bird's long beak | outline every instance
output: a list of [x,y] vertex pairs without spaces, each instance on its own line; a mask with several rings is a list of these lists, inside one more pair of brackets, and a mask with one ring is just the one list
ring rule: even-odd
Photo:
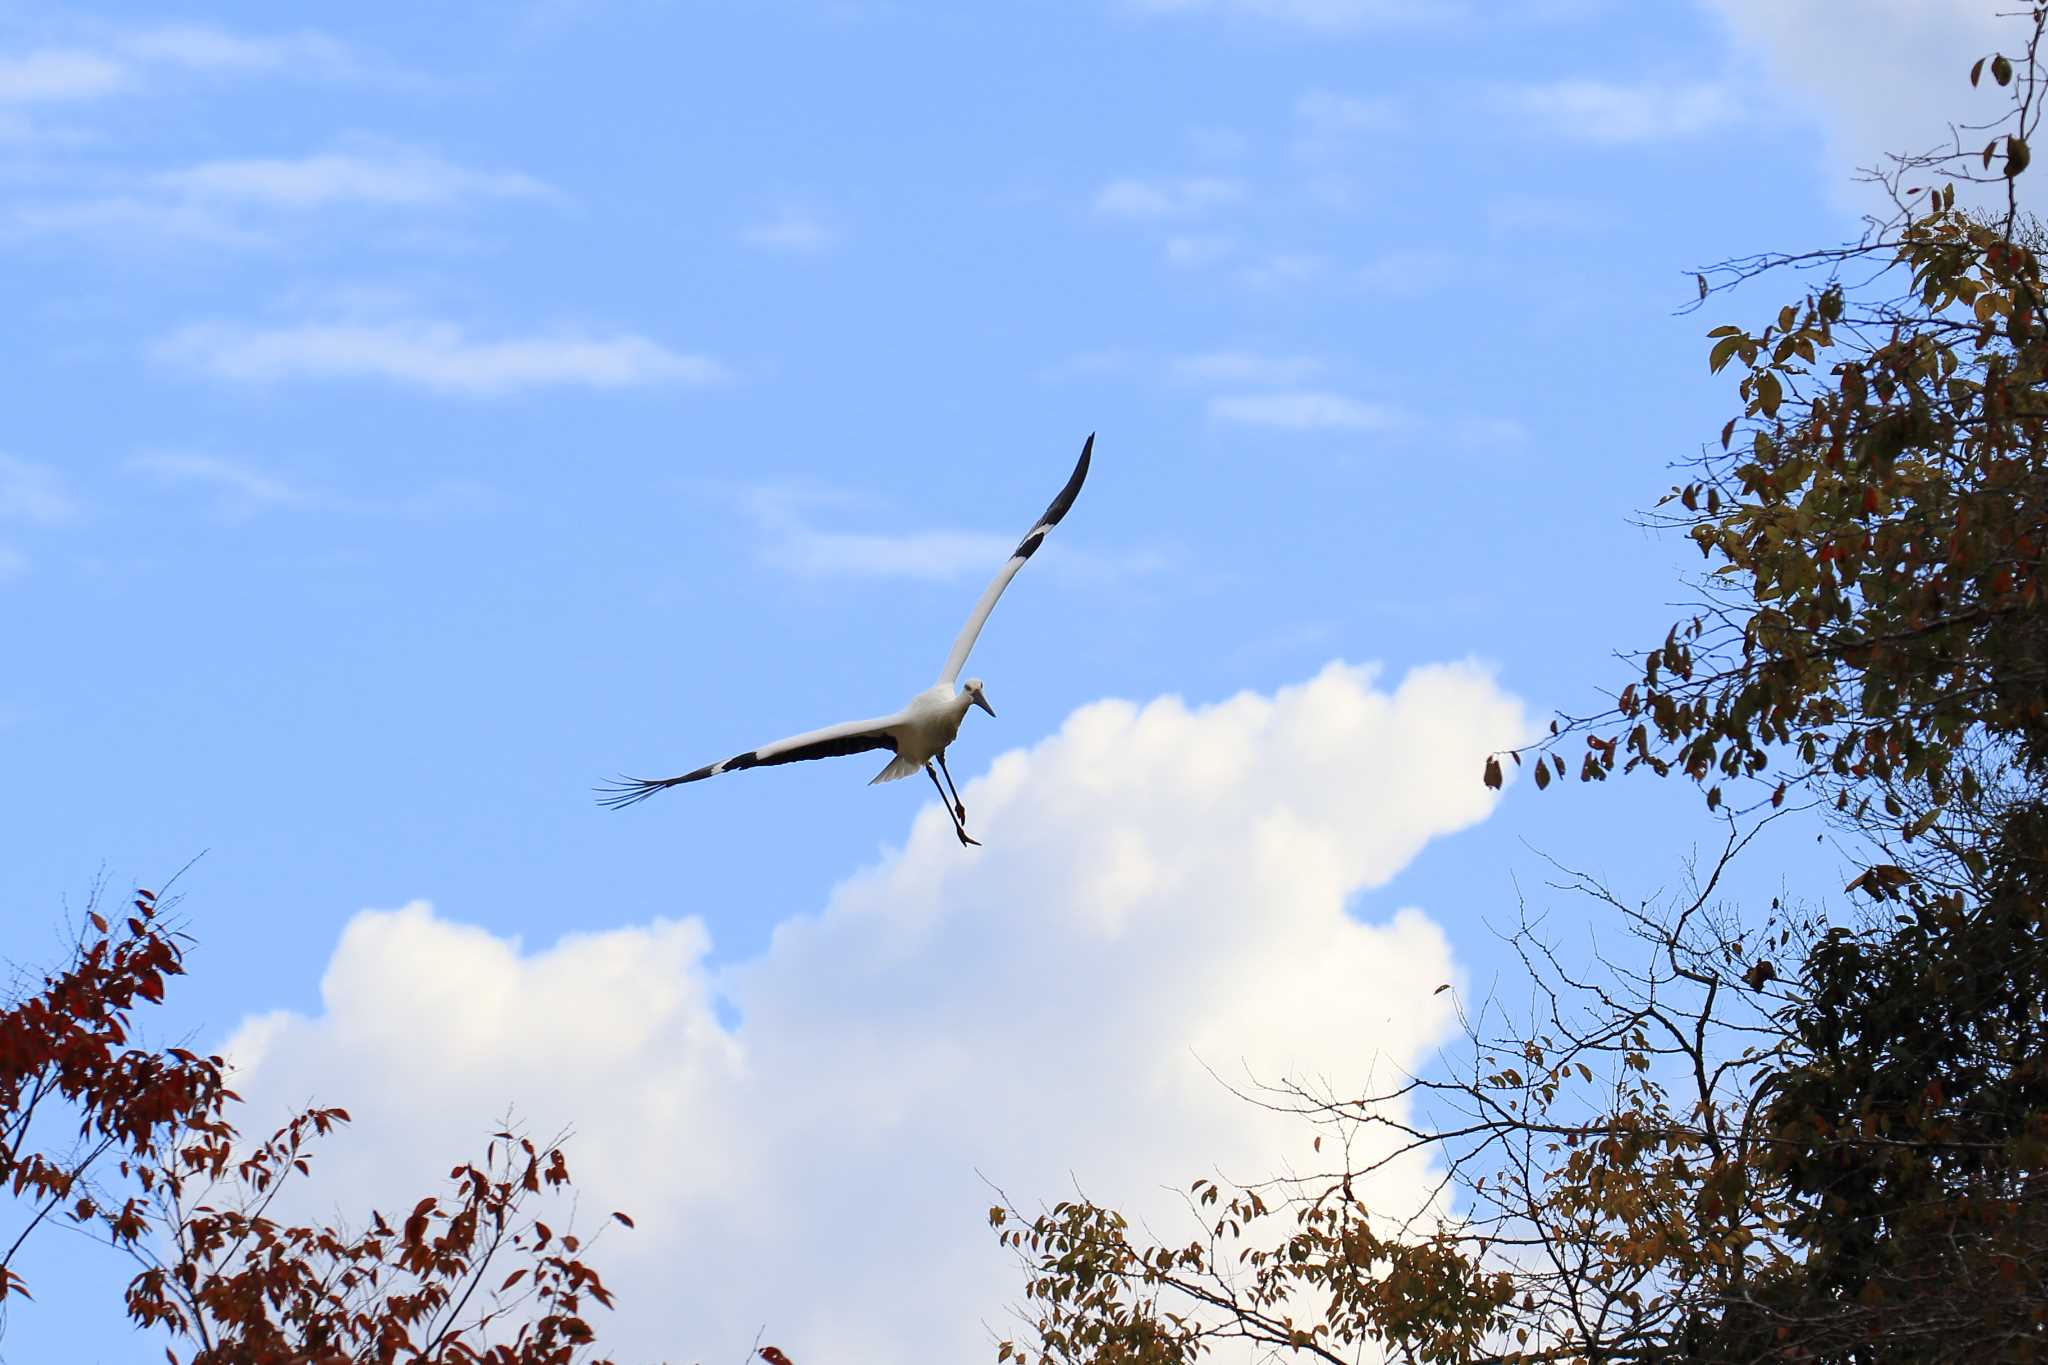
[[982,693],[976,692],[972,697],[973,703],[994,717],[996,714]]

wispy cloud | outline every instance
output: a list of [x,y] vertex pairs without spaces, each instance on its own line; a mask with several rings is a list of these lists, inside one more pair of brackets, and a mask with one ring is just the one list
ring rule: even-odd
[[155,183],[174,195],[201,201],[305,209],[348,203],[394,206],[434,206],[481,198],[537,198],[553,193],[547,185],[525,174],[475,170],[454,164],[429,151],[395,144],[368,144],[293,158],[259,158],[211,161],[160,175]]
[[823,507],[844,507],[855,500],[828,489],[779,485],[751,488],[744,496],[762,537],[759,549],[761,560],[782,571],[804,577],[848,576],[943,581],[991,571],[1015,547],[1014,535],[941,529],[882,532],[827,530],[813,524],[812,515]]
[[193,323],[160,338],[151,349],[157,359],[226,380],[251,383],[301,379],[375,379],[467,396],[486,396],[533,388],[569,386],[611,389],[667,384],[703,386],[730,378],[727,368],[709,356],[675,351],[631,332],[600,335],[565,332],[492,339],[473,338],[459,325],[434,319],[380,322],[313,323],[265,328],[222,322]]
[[1295,432],[1334,431],[1363,432],[1390,430],[1400,424],[1401,418],[1396,409],[1331,392],[1295,390],[1254,394],[1220,395],[1209,400],[1208,414],[1215,421]]
[[[845,507],[855,500],[829,491],[772,486],[750,489],[746,498],[762,535],[758,551],[763,562],[800,577],[862,577],[942,582],[986,577],[1005,561],[1016,547],[1016,531],[988,532],[940,528],[875,532],[826,529],[813,524],[812,514],[821,507]],[[1058,554],[1047,559],[1055,575],[1076,575],[1095,581],[1157,571],[1166,563],[1163,556],[1147,551],[1108,556],[1063,543]]]
[[342,491],[242,460],[186,450],[150,450],[125,460],[123,470],[165,487],[183,489],[211,500],[215,514],[233,522],[272,512],[328,512],[359,516],[438,520],[489,505],[494,496],[488,487],[469,481],[439,481],[396,495],[369,496]]
[[1447,253],[1431,250],[1400,250],[1386,253],[1359,267],[1355,275],[1358,283],[1371,292],[1399,297],[1413,297],[1428,293],[1449,283],[1456,277],[1457,260]]
[[1238,275],[1246,285],[1256,289],[1274,289],[1301,285],[1320,279],[1327,273],[1329,262],[1314,253],[1274,252],[1263,256],[1245,265]]
[[18,55],[0,56],[0,104],[91,100],[146,89],[151,72],[167,71],[250,76],[281,76],[330,81],[395,77],[398,73],[333,37],[309,30],[280,34],[245,34],[206,24],[172,24],[123,29],[99,28],[60,47],[46,47]]
[[242,248],[263,247],[327,221],[312,212],[355,207],[370,211],[446,210],[474,200],[545,199],[556,193],[543,182],[521,173],[463,167],[428,150],[375,139],[353,138],[331,149],[297,157],[221,159],[158,173],[111,193],[13,203],[0,212],[0,226],[17,235],[107,240],[125,248],[149,250],[173,243]]
[[1095,195],[1094,210],[1105,217],[1133,219],[1155,219],[1189,217],[1240,199],[1244,191],[1241,182],[1219,177],[1190,177],[1177,179],[1118,179],[1105,184]]
[[1717,82],[1648,82],[1625,84],[1589,79],[1568,80],[1503,87],[1495,91],[1495,100],[1504,110],[1544,125],[1566,138],[1604,144],[1631,144],[1694,136],[1733,119],[1740,109],[1729,87]]
[[1212,236],[1183,236],[1172,236],[1165,242],[1164,251],[1168,264],[1180,269],[1195,269],[1214,264],[1228,257],[1234,251],[1234,243],[1227,238]]
[[271,235],[234,218],[211,205],[124,194],[64,201],[19,203],[0,210],[0,225],[13,236],[98,240],[133,248],[179,243],[244,248],[265,246],[271,242]]
[[1315,133],[1330,135],[1392,129],[1402,122],[1398,105],[1388,96],[1364,97],[1326,90],[1309,90],[1297,99],[1295,109],[1296,116]]
[[1270,355],[1254,351],[1230,350],[1181,355],[1168,361],[1168,372],[1174,379],[1195,384],[1278,386],[1298,384],[1322,372],[1326,365],[1317,357],[1301,355]]
[[55,469],[0,452],[0,520],[41,525],[57,525],[71,520],[78,514],[78,506]]
[[794,209],[787,209],[778,215],[742,229],[738,237],[743,244],[763,250],[796,255],[818,255],[829,251],[839,243],[840,234],[816,216]]
[[115,38],[112,47],[136,63],[181,68],[191,71],[250,74],[286,74],[323,79],[353,79],[378,74],[381,68],[359,51],[327,34],[306,30],[282,34],[245,34],[209,25],[184,23],[153,26],[126,31]]
[[945,581],[990,571],[1005,560],[1015,541],[1000,535],[945,531],[921,531],[893,534],[831,532],[807,529],[779,536],[766,554],[779,566],[803,577],[848,575]]
[[270,508],[307,506],[317,499],[312,491],[269,473],[212,455],[172,451],[152,451],[134,457],[125,462],[127,468],[166,484],[193,486],[219,493],[237,510],[251,511]]
[[1500,196],[1488,204],[1486,212],[1491,225],[1499,231],[1547,231],[1585,234],[1612,226],[1611,213],[1589,200],[1569,195],[1512,193]]
[[1409,0],[1127,0],[1139,10],[1161,13],[1219,13],[1325,31],[1347,31],[1366,27],[1436,22],[1455,16],[1466,7],[1457,0],[1434,0],[1425,6]]
[[1520,445],[1529,439],[1529,432],[1523,424],[1511,418],[1466,416],[1456,419],[1451,426],[1452,434],[1468,445],[1495,447]]
[[90,100],[115,92],[127,82],[128,73],[120,63],[93,52],[63,49],[45,49],[20,56],[0,57],[0,105]]

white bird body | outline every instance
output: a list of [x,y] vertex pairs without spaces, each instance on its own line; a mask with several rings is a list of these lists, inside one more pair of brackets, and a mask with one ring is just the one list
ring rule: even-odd
[[958,735],[966,713],[979,690],[956,689],[951,682],[941,682],[919,694],[893,718],[886,731],[895,744],[897,756],[871,781],[869,785],[897,780],[914,774],[945,751]]
[[[939,681],[891,715],[835,725],[778,741],[678,776],[661,779],[623,779],[603,790],[602,803],[615,809],[635,804],[666,788],[738,770],[881,749],[893,750],[894,757],[869,784],[898,780],[924,768],[936,787],[944,771],[948,788],[953,784],[945,765],[946,750],[958,736],[967,708],[976,705],[994,715],[978,678],[955,682],[998,599],[1022,566],[1038,549],[1050,529],[1061,521],[1075,500],[1089,470],[1094,436],[1090,435],[1066,485],[1027,533],[988,586],[954,642]],[[964,829],[965,810],[954,787],[949,805],[961,843],[974,843]]]

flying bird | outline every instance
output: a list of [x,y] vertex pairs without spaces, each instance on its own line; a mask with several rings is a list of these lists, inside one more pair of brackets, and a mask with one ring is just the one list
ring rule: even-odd
[[965,831],[966,811],[946,764],[946,750],[957,736],[968,707],[977,706],[994,716],[981,678],[958,679],[969,654],[998,599],[1027,560],[1038,550],[1048,532],[1064,518],[1078,495],[1089,470],[1094,437],[1091,433],[1065,486],[1028,531],[990,583],[954,641],[938,681],[891,715],[830,726],[784,739],[674,777],[655,779],[622,778],[599,789],[601,805],[621,810],[670,787],[743,769],[887,749],[895,755],[869,785],[908,777],[922,768],[937,788],[963,846],[980,844]]

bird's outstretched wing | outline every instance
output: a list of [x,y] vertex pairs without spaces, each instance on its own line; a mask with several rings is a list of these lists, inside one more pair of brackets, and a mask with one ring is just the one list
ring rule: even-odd
[[1036,552],[1049,530],[1063,519],[1078,495],[1090,466],[1094,436],[1091,432],[1069,479],[1060,492],[1023,538],[982,595],[969,619],[956,638],[939,682],[955,683],[996,602],[1024,563]]
[[639,802],[664,789],[742,769],[852,754],[877,749],[896,750],[897,742],[889,730],[903,720],[901,713],[886,717],[844,723],[784,739],[674,777],[653,780],[622,777],[598,789],[600,805],[619,810]]

